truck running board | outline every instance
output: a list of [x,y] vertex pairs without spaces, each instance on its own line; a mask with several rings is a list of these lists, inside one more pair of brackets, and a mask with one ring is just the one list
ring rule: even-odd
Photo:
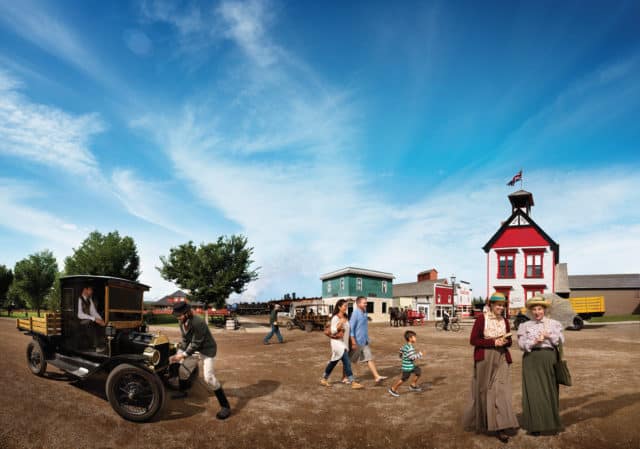
[[47,361],[49,363],[67,373],[80,378],[85,378],[97,370],[100,366],[100,364],[91,362],[84,359],[56,354],[55,358]]

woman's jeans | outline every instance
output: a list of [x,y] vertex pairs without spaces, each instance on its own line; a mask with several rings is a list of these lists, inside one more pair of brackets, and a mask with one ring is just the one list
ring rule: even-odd
[[327,379],[339,361],[342,361],[344,369],[344,373],[350,382],[353,381],[353,376],[349,354],[347,350],[345,350],[341,358],[341,359],[330,361],[327,365],[325,369],[324,378]]

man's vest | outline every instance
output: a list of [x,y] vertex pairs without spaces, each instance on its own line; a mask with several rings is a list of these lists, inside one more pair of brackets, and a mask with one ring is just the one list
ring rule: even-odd
[[84,296],[81,296],[81,304],[83,313],[87,315],[91,315],[90,311],[91,301],[89,298],[85,298]]

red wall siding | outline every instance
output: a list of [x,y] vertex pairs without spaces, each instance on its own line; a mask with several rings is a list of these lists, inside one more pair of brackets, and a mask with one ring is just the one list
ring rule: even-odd
[[525,227],[515,227],[506,229],[493,245],[492,248],[505,248],[531,246],[548,246],[550,243],[544,239],[544,237],[536,231],[536,229],[530,226]]
[[[436,286],[434,291],[435,295],[435,303],[439,305],[452,305],[453,302],[452,299],[449,299],[450,295],[452,298],[452,288],[443,286]],[[440,300],[438,300],[438,295],[440,295]]]

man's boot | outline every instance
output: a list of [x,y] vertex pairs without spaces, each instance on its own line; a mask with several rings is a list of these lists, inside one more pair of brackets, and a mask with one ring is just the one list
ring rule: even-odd
[[222,420],[226,419],[231,415],[230,405],[221,386],[220,388],[214,391],[215,394],[221,408],[221,410],[216,414],[216,418]]
[[187,381],[180,379],[179,382],[179,391],[172,394],[171,397],[173,399],[179,399],[186,398],[188,395],[187,391],[190,386],[188,381]]

